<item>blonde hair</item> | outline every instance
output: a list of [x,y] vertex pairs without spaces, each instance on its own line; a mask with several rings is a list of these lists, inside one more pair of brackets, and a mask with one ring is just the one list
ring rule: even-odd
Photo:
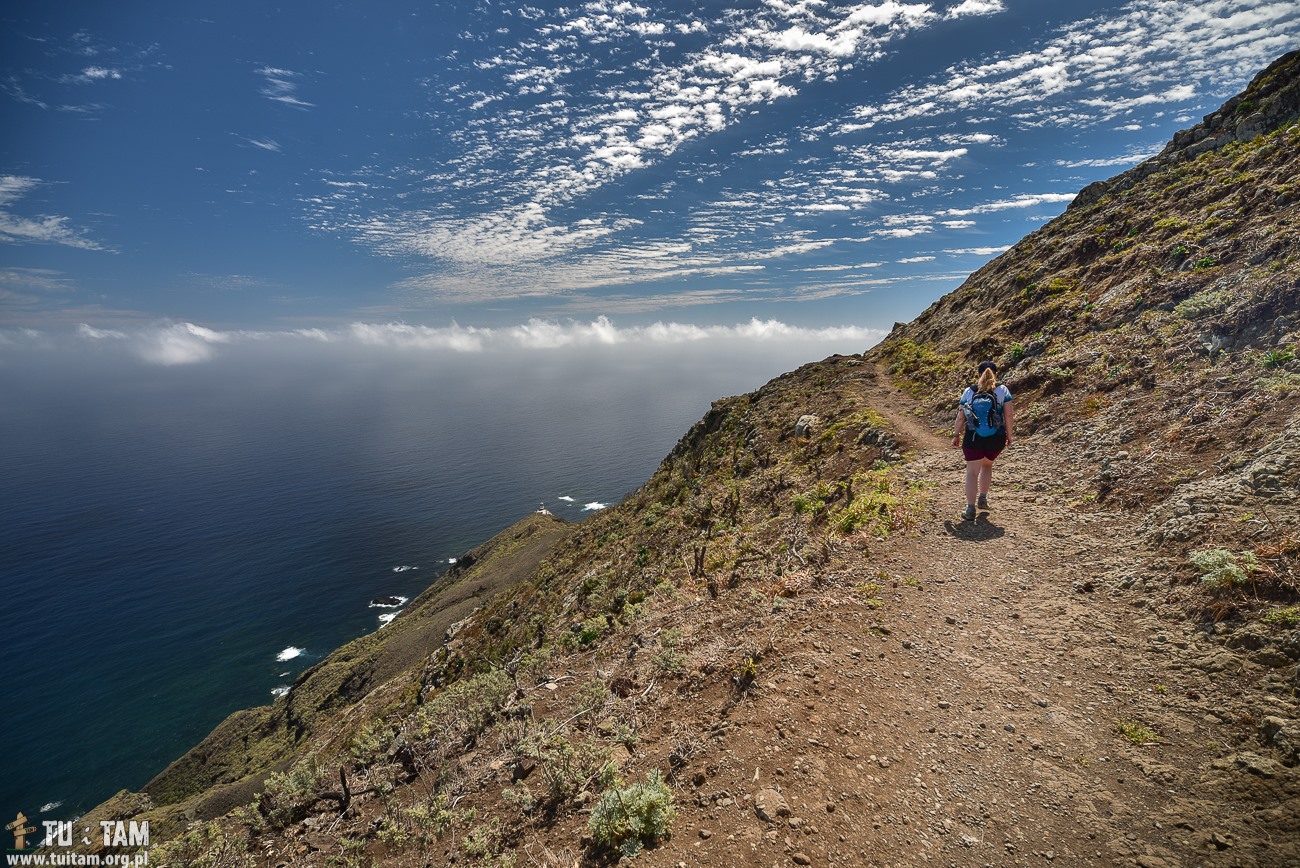
[[985,369],[979,376],[977,383],[977,389],[980,391],[986,391],[991,392],[997,386],[997,378],[995,370],[991,367]]

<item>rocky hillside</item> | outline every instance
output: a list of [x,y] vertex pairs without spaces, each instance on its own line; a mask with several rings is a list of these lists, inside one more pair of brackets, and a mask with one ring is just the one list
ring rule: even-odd
[[980,358],[996,358],[1021,399],[1021,432],[1038,434],[1037,441],[1095,461],[1093,502],[1133,508],[1149,542],[1177,550],[1212,539],[1240,545],[1265,541],[1281,544],[1300,526],[1299,502],[1278,495],[1300,484],[1295,398],[1300,392],[1300,227],[1296,207],[1300,197],[1300,52],[1292,52],[1269,66],[1244,91],[1192,129],[1179,133],[1160,154],[1116,178],[1088,186],[1062,215],[989,264],[874,350],[939,425],[952,397]]
[[[383,631],[332,654],[274,705],[236,715],[139,794],[122,793],[89,816],[153,820],[153,865],[599,865],[635,856],[639,864],[672,866],[993,864],[1288,865],[1300,863],[1299,528],[1300,474],[1300,219],[1300,56],[1291,54],[1150,162],[1083,193],[1070,208],[866,354],[806,365],[748,395],[719,400],[637,493],[576,527],[536,516],[495,538],[457,578],[433,588]],[[996,358],[1016,395],[1022,439],[1000,459],[992,510],[962,522],[961,459],[947,444],[954,398],[982,357]]]

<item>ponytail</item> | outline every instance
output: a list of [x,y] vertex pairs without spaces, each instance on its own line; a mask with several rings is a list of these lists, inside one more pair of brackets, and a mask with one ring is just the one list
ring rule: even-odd
[[997,379],[996,374],[993,368],[989,367],[984,369],[980,374],[977,383],[977,390],[984,392],[991,392],[997,387]]

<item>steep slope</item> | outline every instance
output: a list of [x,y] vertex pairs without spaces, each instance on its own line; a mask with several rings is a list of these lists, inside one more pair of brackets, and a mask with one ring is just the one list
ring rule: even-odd
[[1300,393],[1300,249],[1300,128],[1300,52],[1291,52],[1260,73],[1245,91],[1144,164],[1112,180],[1088,187],[1064,214],[991,263],[872,351],[932,410],[936,424],[978,358],[996,358],[1022,401],[1021,431],[1095,463],[1093,500],[1143,510],[1147,540],[1177,553],[1212,540],[1229,547],[1269,543],[1287,548],[1300,521],[1300,501],[1285,495],[1300,486],[1300,459],[1295,396]]
[[168,837],[192,821],[213,819],[250,803],[272,773],[286,769],[320,738],[325,738],[364,701],[397,705],[410,701],[412,670],[417,673],[431,649],[443,644],[450,630],[493,596],[529,575],[557,542],[573,530],[571,525],[548,514],[533,514],[462,556],[442,578],[409,603],[386,627],[353,640],[300,674],[288,694],[273,704],[239,711],[231,715],[201,742],[146,784],[140,794],[121,793],[89,813],[84,821],[92,827],[101,819],[151,820],[155,839]]
[[[643,864],[676,866],[989,864],[1290,865],[1300,862],[1300,740],[1297,542],[1300,247],[1296,107],[1300,57],[1291,54],[1149,164],[1082,194],[1073,206],[862,357],[833,357],[782,376],[751,394],[717,401],[639,492],[560,537],[523,579],[488,601],[448,640],[421,638],[419,663],[377,690],[345,697],[325,725],[305,734],[241,809],[191,828],[150,855],[154,865],[594,865],[640,850]],[[960,522],[962,461],[946,442],[954,398],[980,357],[997,357],[1016,395],[1024,438],[1000,460],[993,511]],[[126,793],[112,811],[139,810]]]

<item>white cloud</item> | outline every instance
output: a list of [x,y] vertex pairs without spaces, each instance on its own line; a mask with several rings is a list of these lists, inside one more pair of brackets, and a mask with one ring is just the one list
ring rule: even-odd
[[944,18],[949,20],[969,16],[977,16],[990,15],[1005,11],[1005,8],[1001,0],[964,0],[960,4],[949,8],[944,14]]
[[1008,199],[985,203],[968,208],[960,208],[948,209],[940,213],[944,216],[963,216],[1034,207],[1046,204],[1052,204],[1072,201],[1076,197],[1077,193],[1046,193],[1042,194],[1021,194]]
[[279,143],[272,139],[261,139],[247,138],[244,140],[256,148],[276,153],[280,153],[282,149]]
[[34,243],[49,243],[86,250],[106,250],[104,246],[86,236],[84,231],[72,226],[68,217],[44,215],[33,217],[22,217],[10,212],[8,207],[30,192],[41,186],[43,182],[38,179],[23,176],[3,175],[0,179],[0,242],[15,244]]
[[[577,271],[581,286],[603,271],[614,286],[633,280],[633,271],[645,278],[737,268],[734,252],[700,256],[679,254],[663,269],[625,249],[603,250],[626,224],[603,214],[586,227],[560,216],[622,178],[661,166],[684,145],[734,126],[759,107],[795,97],[804,82],[833,79],[844,63],[872,57],[890,42],[940,19],[927,3],[771,3],[736,11],[710,28],[693,19],[675,20],[670,10],[599,1],[534,15],[537,35],[469,61],[482,81],[485,73],[497,73],[499,84],[447,97],[455,112],[473,108],[473,118],[448,134],[462,148],[461,157],[427,175],[426,187],[450,192],[438,209],[419,214],[404,200],[387,215],[372,212],[374,196],[352,196],[336,187],[329,195],[305,200],[317,228],[344,234],[389,254],[415,255],[431,262],[431,272],[404,285],[435,288],[441,297],[482,298],[549,294]],[[688,49],[660,43],[652,53],[603,71],[610,82],[601,99],[534,101],[535,87],[562,96],[574,77],[591,66],[590,47],[618,40],[632,53],[641,39],[674,32],[709,38],[690,41]],[[791,214],[809,217],[859,210],[885,195],[860,180],[817,191],[786,206]],[[924,163],[923,174],[952,163],[961,148],[934,149],[897,158]],[[298,77],[290,71],[267,67],[260,72],[278,87],[291,86]],[[535,278],[528,287],[500,270],[527,267]],[[477,206],[486,198],[501,203],[486,215]],[[508,170],[497,163],[504,151],[514,158]],[[894,167],[887,176],[898,179],[911,172]]]
[[60,272],[51,269],[15,267],[11,268],[0,268],[0,288],[31,290],[47,293],[68,291],[72,288],[71,281]]
[[1010,245],[1005,245],[1001,246],[978,247],[949,249],[943,252],[954,255],[969,255],[988,256],[1002,253],[1010,249]]
[[927,255],[925,256],[918,256],[899,259],[897,262],[901,264],[910,264],[934,261],[936,257]]
[[1106,168],[1120,166],[1131,166],[1136,165],[1153,156],[1161,150],[1160,144],[1134,147],[1121,154],[1111,157],[1101,157],[1071,160],[1062,159],[1055,161],[1055,165],[1070,168]]
[[215,346],[230,343],[236,339],[236,334],[219,332],[190,323],[171,324],[130,333],[114,329],[99,329],[84,323],[79,326],[78,334],[85,339],[96,341],[117,341],[125,343],[133,353],[146,362],[164,366],[191,364],[208,360],[213,358]]
[[83,69],[81,73],[74,75],[67,75],[60,78],[60,82],[68,84],[89,84],[100,81],[111,80],[120,80],[123,76],[121,70],[99,66],[90,66]]
[[302,77],[300,73],[275,67],[265,66],[256,70],[257,74],[263,77],[263,83],[259,91],[261,95],[272,101],[298,108],[311,108],[315,104],[303,100],[298,95],[299,84],[297,80]]
[[[1044,42],[1018,54],[979,59],[953,66],[934,82],[904,87],[882,102],[857,108],[851,130],[953,113],[999,113],[1025,127],[1075,125],[1105,122],[1135,109],[1187,102],[1206,90],[1223,94],[1224,87],[1247,79],[1259,65],[1292,46],[1300,32],[1300,6],[1279,0],[1132,0],[1112,15],[1073,21]],[[969,0],[952,9],[978,14],[984,3]]]
[[441,327],[394,323],[356,323],[336,329],[302,329],[279,331],[218,331],[191,323],[168,323],[131,330],[98,328],[82,322],[75,335],[84,342],[119,346],[143,362],[164,366],[188,365],[215,360],[220,354],[239,354],[242,347],[270,346],[288,350],[299,347],[327,345],[338,349],[367,348],[413,353],[504,354],[615,346],[646,347],[725,341],[752,343],[798,342],[873,341],[883,336],[883,330],[849,325],[812,328],[795,326],[776,320],[753,319],[730,326],[664,322],[643,326],[620,327],[603,315],[589,321],[531,319],[517,326],[500,328],[465,327],[455,323]]

